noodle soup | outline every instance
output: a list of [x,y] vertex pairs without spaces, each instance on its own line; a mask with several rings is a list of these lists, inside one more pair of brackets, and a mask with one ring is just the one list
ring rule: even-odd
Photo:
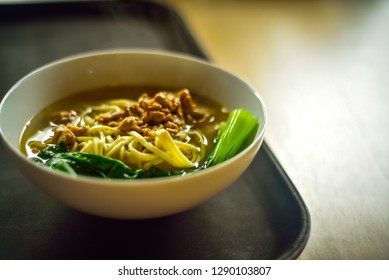
[[227,120],[229,113],[223,106],[209,99],[195,95],[187,89],[169,90],[153,88],[146,88],[123,86],[117,86],[97,89],[72,95],[56,102],[43,110],[30,120],[23,133],[20,145],[21,151],[29,157],[34,157],[45,149],[62,143],[66,145],[69,152],[78,152],[107,157],[120,161],[133,170],[140,170],[147,171],[155,167],[161,170],[179,171],[198,167],[203,164],[208,154],[212,151],[219,127]]
[[[99,51],[67,57],[39,68],[27,75],[9,90],[0,104],[0,135],[5,149],[22,173],[31,183],[57,201],[80,211],[99,216],[123,219],[139,219],[160,217],[175,214],[192,208],[208,200],[227,188],[241,176],[254,159],[263,141],[267,120],[265,107],[260,96],[251,86],[232,74],[209,63],[185,55],[155,51],[129,50],[115,50]],[[71,111],[84,105],[97,106],[103,101],[114,99],[129,99],[137,101],[145,90],[151,98],[160,90],[171,90],[176,94],[187,86],[192,98],[198,109],[208,108],[215,119],[209,118],[210,123],[198,126],[208,140],[205,151],[206,168],[190,168],[194,171],[190,175],[131,180],[121,177],[109,180],[80,172],[78,177],[68,172],[56,172],[70,169],[64,164],[58,165],[57,159],[64,159],[71,163],[76,155],[81,160],[75,165],[69,165],[74,169],[86,159],[97,160],[98,156],[90,153],[68,152],[73,145],[65,145],[64,149],[50,150],[60,145],[45,143],[55,125],[50,124],[54,113]],[[113,170],[130,168],[119,160],[111,159],[122,164],[113,165]],[[76,117],[72,112],[61,116],[75,121],[81,111],[77,111]],[[201,95],[220,103],[214,106],[201,98],[196,98]],[[40,141],[49,148],[39,147],[37,142],[31,146],[31,141]],[[221,105],[229,109],[228,118],[224,120],[227,114]],[[41,158],[43,163],[35,162],[34,158]],[[128,85],[121,87],[107,87],[113,85]],[[146,89],[139,89],[140,85],[147,85]],[[48,149],[43,158],[38,156]],[[218,128],[216,140],[212,140]],[[160,87],[155,90],[148,85]],[[61,114],[56,114],[55,122]]]

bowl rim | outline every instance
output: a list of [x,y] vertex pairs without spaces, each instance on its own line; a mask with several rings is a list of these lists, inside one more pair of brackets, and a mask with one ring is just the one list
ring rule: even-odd
[[18,157],[18,159],[36,168],[50,176],[58,176],[63,179],[73,182],[78,182],[96,185],[102,185],[131,188],[142,188],[154,186],[156,182],[171,183],[178,181],[183,182],[198,177],[203,176],[223,168],[224,166],[232,164],[247,156],[250,150],[254,149],[254,146],[258,145],[258,149],[263,138],[267,127],[267,110],[262,97],[249,83],[233,73],[209,61],[190,55],[172,51],[153,49],[131,48],[110,48],[79,53],[63,57],[44,64],[31,71],[18,80],[5,94],[0,103],[0,118],[2,113],[2,108],[6,103],[8,98],[21,83],[44,70],[62,63],[71,62],[75,60],[98,56],[121,55],[142,55],[163,56],[178,59],[188,60],[192,62],[202,64],[215,70],[232,77],[247,86],[250,91],[254,94],[260,103],[263,111],[263,120],[259,127],[260,129],[252,142],[242,151],[233,157],[217,165],[188,174],[152,178],[132,179],[107,179],[83,175],[71,176],[69,174],[61,172],[56,172],[46,167],[34,163],[11,144],[3,131],[2,123],[0,119],[0,134],[2,141],[12,153]]

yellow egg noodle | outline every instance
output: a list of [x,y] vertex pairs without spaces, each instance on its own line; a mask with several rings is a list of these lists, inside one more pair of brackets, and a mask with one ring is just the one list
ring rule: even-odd
[[[185,142],[173,139],[169,132],[162,128],[153,129],[152,133],[147,136],[143,136],[135,131],[129,131],[124,133],[117,127],[112,127],[107,125],[95,124],[93,114],[108,112],[106,113],[120,112],[122,107],[133,104],[133,100],[115,99],[101,105],[86,108],[74,121],[73,124],[78,125],[86,125],[88,128],[86,136],[77,136],[75,142],[71,148],[73,152],[77,151],[110,157],[118,159],[130,166],[135,166],[140,169],[148,170],[153,166],[166,163],[176,168],[187,168],[194,167],[201,159],[205,153],[206,138],[197,130],[189,131],[181,131],[179,137],[187,141]],[[196,143],[196,145],[189,143],[190,141]]]

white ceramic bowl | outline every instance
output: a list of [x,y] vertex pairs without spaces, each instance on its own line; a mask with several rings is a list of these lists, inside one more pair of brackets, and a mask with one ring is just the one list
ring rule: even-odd
[[[184,211],[198,205],[214,196],[226,188],[244,172],[255,156],[263,140],[266,123],[266,112],[262,99],[254,89],[237,77],[207,62],[190,57],[168,52],[132,50],[104,50],[65,58],[39,68],[22,79],[10,89],[0,104],[0,132],[7,150],[22,172],[34,185],[62,203],[81,211],[100,216],[115,218],[136,219],[160,217]],[[115,84],[120,84],[174,86],[178,88],[188,88],[192,91],[219,101],[228,108],[244,108],[250,111],[261,123],[255,139],[244,151],[226,162],[190,175],[137,180],[106,180],[88,177],[73,177],[41,167],[29,160],[19,151],[19,143],[22,131],[28,121],[39,111],[53,102],[64,97],[70,93]]]

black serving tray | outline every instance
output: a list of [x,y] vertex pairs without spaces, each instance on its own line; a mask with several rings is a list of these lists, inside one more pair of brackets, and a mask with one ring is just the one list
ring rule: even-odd
[[[310,225],[309,212],[296,189],[265,142],[248,170],[224,192],[198,207],[180,214],[163,218],[135,221],[107,219],[84,214],[58,203],[31,185],[13,164],[0,144],[0,259],[198,259],[294,259],[301,253],[309,237]],[[66,56],[87,51],[119,47],[163,49],[192,55],[204,59],[208,59],[177,12],[169,7],[156,3],[140,1],[80,1],[82,2],[6,4],[0,5],[0,97],[2,98],[10,87],[30,71],[53,60]]]

